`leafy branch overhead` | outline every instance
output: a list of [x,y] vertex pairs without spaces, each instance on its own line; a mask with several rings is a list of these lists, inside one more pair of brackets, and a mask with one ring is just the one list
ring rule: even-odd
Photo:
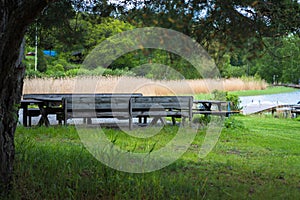
[[[51,4],[44,10],[35,23],[28,29],[27,42],[28,46],[34,46],[35,41],[36,27],[38,27],[39,47],[46,49],[54,49],[60,52],[62,59],[71,60],[70,56],[75,52],[80,52],[84,55],[88,55],[91,50],[107,38],[121,32],[138,27],[163,27],[181,32],[191,37],[201,44],[214,60],[223,77],[242,76],[249,75],[258,76],[271,82],[275,72],[283,82],[296,82],[298,78],[283,74],[282,69],[288,72],[292,67],[295,72],[299,71],[299,58],[289,51],[278,51],[276,47],[284,48],[281,44],[296,46],[300,33],[300,3],[296,0],[285,0],[281,1],[273,0],[266,1],[262,0],[257,1],[251,0],[190,0],[170,1],[154,0],[122,0],[118,1],[74,0],[62,0]],[[171,66],[187,78],[200,78],[190,66],[176,55],[169,53],[144,49],[124,56],[112,64],[109,68],[115,70],[133,69],[139,75],[145,75],[145,70],[135,69],[135,66],[156,62]],[[266,73],[268,67],[279,68]],[[293,59],[293,66],[285,64]],[[261,66],[262,60],[269,60]],[[294,52],[298,52],[300,48],[294,48]],[[151,73],[147,77],[154,77]],[[70,70],[69,66],[63,67]],[[279,63],[274,66],[274,62]]]

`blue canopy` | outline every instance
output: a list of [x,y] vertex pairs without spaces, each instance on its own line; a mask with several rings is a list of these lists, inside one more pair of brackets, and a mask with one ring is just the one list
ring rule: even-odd
[[56,57],[57,56],[57,52],[54,50],[43,50],[43,52],[44,54],[49,56]]

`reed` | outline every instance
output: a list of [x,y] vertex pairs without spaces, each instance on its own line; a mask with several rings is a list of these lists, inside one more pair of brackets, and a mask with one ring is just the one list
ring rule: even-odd
[[223,91],[257,90],[264,90],[267,86],[267,82],[251,79],[243,80],[238,78],[230,79],[209,79],[187,80],[153,80],[144,78],[130,77],[123,76],[119,77],[89,76],[84,77],[64,78],[57,79],[51,78],[45,78],[25,79],[23,90],[23,94],[36,93],[114,93],[112,92],[120,93],[124,92],[129,93],[137,92],[146,95],[156,95],[160,96],[165,95],[196,94],[205,93],[209,93],[215,89]]

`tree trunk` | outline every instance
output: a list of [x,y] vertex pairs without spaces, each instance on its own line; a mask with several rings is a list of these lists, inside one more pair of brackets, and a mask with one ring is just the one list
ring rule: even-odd
[[37,16],[43,8],[45,8],[49,1],[43,0],[1,0],[0,3],[0,194],[9,191],[12,177],[14,156],[15,152],[14,147],[14,134],[17,123],[18,106],[22,94],[23,80],[25,68],[22,63],[22,59],[24,55],[23,48],[23,39],[27,27]]

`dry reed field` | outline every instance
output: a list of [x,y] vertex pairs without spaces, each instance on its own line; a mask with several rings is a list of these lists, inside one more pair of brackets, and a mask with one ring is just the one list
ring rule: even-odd
[[130,77],[113,77],[94,76],[90,77],[85,77],[63,78],[59,79],[47,78],[25,79],[24,82],[23,94],[36,93],[141,93],[144,95],[155,95],[159,96],[166,95],[170,95],[193,94],[208,93],[214,90],[230,91],[249,90],[258,90],[265,89],[268,85],[263,81],[259,81],[251,79],[245,80],[235,78],[231,79],[221,79],[217,80],[213,79],[185,80],[171,80],[167,81],[163,80],[153,80],[144,78]]

